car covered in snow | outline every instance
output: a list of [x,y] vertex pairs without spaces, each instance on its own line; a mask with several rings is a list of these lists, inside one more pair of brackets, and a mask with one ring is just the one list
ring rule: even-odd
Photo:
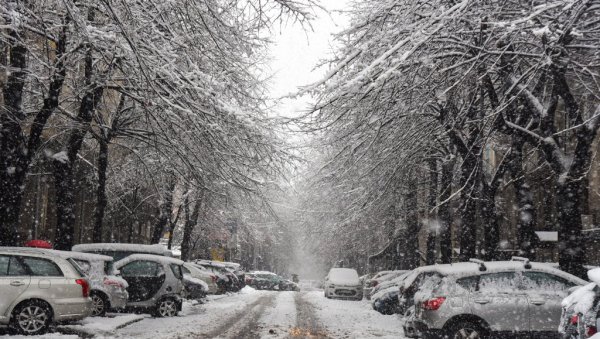
[[562,301],[563,310],[559,327],[559,331],[565,339],[579,339],[590,338],[595,335],[599,336],[598,331],[600,328],[600,268],[596,268],[588,271],[588,278],[592,282],[574,291]]
[[351,299],[358,300],[362,300],[362,285],[360,282],[358,273],[355,269],[347,268],[331,268],[324,281],[324,294],[326,298]]
[[485,338],[491,335],[503,333],[513,337],[533,334],[554,337],[558,336],[557,330],[561,315],[561,301],[572,288],[584,285],[586,281],[542,263],[535,263],[523,258],[514,258],[510,261],[485,262],[474,259],[470,262],[430,266],[426,267],[432,274],[422,281],[414,297],[414,312],[406,322],[405,334],[410,337],[433,338]]
[[195,278],[203,281],[206,285],[207,290],[207,294],[216,294],[219,292],[219,288],[217,284],[218,277],[211,271],[200,265],[189,262],[185,262],[182,268],[185,274],[188,274]]
[[116,261],[120,260],[132,254],[149,254],[162,256],[173,257],[172,252],[168,250],[165,246],[157,244],[152,245],[142,244],[116,243],[89,243],[87,244],[80,244],[72,246],[72,251],[79,252],[99,254],[109,256],[113,258]]
[[250,273],[251,278],[248,282],[250,286],[256,289],[263,290],[279,290],[282,284],[283,278],[272,272],[264,271],[254,271]]
[[143,254],[133,254],[119,261],[114,264],[115,269],[128,284],[127,290],[129,294],[127,308],[132,310],[145,312],[148,311],[154,316],[161,317],[176,316],[182,307],[182,294],[184,287],[182,266],[184,262],[178,259],[162,256]]
[[377,291],[374,292],[371,297],[371,302],[373,309],[383,314],[389,315],[401,312],[400,311],[398,296],[400,291],[400,286],[408,275],[410,271],[404,271],[404,273],[394,279],[381,283],[378,287]]
[[370,299],[372,294],[376,293],[375,289],[377,289],[378,285],[382,283],[394,279],[408,271],[405,270],[389,270],[385,271],[381,271],[377,273],[370,279],[364,280],[363,289],[363,295],[368,299]]
[[37,249],[0,247],[0,325],[9,326],[19,333],[29,335],[37,335],[46,332],[53,323],[76,320],[80,320],[90,315],[92,302],[89,297],[90,285],[87,279],[75,268],[74,264],[62,257],[48,253],[42,253]]
[[92,300],[92,316],[103,316],[109,310],[113,310],[117,311],[125,307],[128,299],[127,286],[127,282],[113,273],[113,258],[108,256],[86,253],[69,251],[41,250],[75,262],[77,266],[86,277],[90,283],[90,297]]

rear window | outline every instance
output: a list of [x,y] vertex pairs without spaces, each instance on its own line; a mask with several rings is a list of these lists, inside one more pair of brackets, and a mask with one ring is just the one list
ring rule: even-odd
[[49,276],[59,277],[64,276],[63,273],[57,265],[53,262],[47,259],[34,257],[22,257],[23,263],[28,267],[30,271],[32,276]]
[[126,277],[145,276],[149,277],[154,276],[158,276],[161,271],[159,264],[155,262],[142,260],[137,260],[139,261],[134,261],[127,264],[120,269],[122,276]]

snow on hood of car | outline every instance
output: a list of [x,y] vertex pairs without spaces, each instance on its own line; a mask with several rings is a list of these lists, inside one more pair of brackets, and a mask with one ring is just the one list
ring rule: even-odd
[[341,285],[353,286],[360,285],[359,277],[357,271],[353,269],[345,268],[331,268],[329,275],[329,282],[334,284]]
[[596,269],[592,269],[587,272],[588,277],[590,280],[591,281],[599,285],[600,285],[600,268],[594,268]]
[[594,288],[597,286],[596,283],[590,283],[577,289],[568,296],[562,301],[562,306],[566,309],[573,308],[573,313],[581,313],[586,314],[593,306],[593,302],[595,297],[595,293]]
[[121,267],[130,262],[137,260],[143,260],[159,262],[165,264],[169,264],[182,265],[185,263],[181,260],[177,259],[158,255],[146,254],[133,254],[116,262],[114,265],[115,268]]
[[193,284],[202,286],[202,288],[204,291],[208,291],[209,288],[207,283],[202,280],[194,277],[188,274],[184,274],[183,276],[183,280],[186,282]]
[[396,285],[394,285],[380,290],[375,293],[376,294],[371,295],[371,300],[375,301],[376,300],[384,298],[385,297],[386,299],[388,295],[393,294],[399,294],[399,287]]

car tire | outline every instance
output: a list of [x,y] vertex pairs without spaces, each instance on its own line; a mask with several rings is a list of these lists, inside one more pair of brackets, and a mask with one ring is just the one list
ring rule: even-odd
[[108,299],[106,296],[99,292],[92,292],[90,296],[92,300],[92,312],[91,316],[100,316],[100,317],[105,315],[109,307]]
[[156,308],[153,313],[155,317],[172,317],[177,316],[178,310],[177,301],[172,298],[163,298],[157,303]]
[[482,323],[477,321],[463,321],[452,325],[448,329],[445,333],[444,338],[453,339],[487,339],[489,336],[488,330],[484,327]]
[[11,314],[10,327],[20,334],[27,335],[39,335],[47,332],[52,320],[52,312],[50,307],[46,302],[37,300],[31,300],[17,305]]

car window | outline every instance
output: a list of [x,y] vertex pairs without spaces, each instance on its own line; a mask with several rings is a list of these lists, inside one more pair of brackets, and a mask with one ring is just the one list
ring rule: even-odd
[[191,274],[191,272],[187,267],[183,266],[181,268],[184,274]]
[[63,274],[59,267],[52,261],[47,259],[34,257],[22,257],[23,263],[28,267],[30,271],[32,276],[47,276],[58,277],[63,276]]
[[111,261],[105,261],[104,264],[104,272],[106,275],[110,275],[113,274],[113,264],[115,264]]
[[28,275],[25,268],[19,262],[16,257],[10,256],[0,256],[0,276],[21,276]]
[[466,291],[471,292],[475,291],[477,289],[477,285],[479,281],[479,276],[469,276],[471,277],[466,277],[458,279],[456,281],[457,286],[462,289]]
[[170,267],[173,273],[177,279],[183,279],[182,266],[175,264],[170,264]]
[[480,276],[478,290],[481,292],[488,292],[492,293],[496,292],[509,292],[514,291],[518,289],[518,281],[515,272],[500,272],[498,273],[484,274]]
[[158,276],[160,271],[161,271],[158,263],[150,261],[138,260],[139,261],[134,261],[127,264],[120,269],[121,275],[125,277],[146,276]]
[[572,287],[576,285],[561,277],[551,274],[543,272],[523,272],[523,288],[527,290],[560,291],[565,291]]
[[90,273],[91,265],[89,261],[77,259],[73,259],[73,261],[75,261],[83,273],[87,275]]

